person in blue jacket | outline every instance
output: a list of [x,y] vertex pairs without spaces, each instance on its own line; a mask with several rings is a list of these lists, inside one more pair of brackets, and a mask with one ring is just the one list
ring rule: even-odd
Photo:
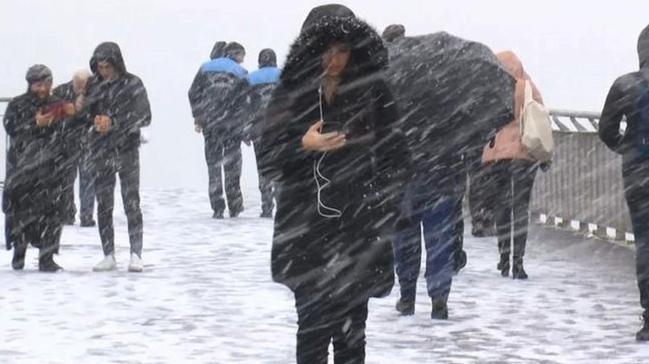
[[[210,200],[214,218],[222,219],[225,208],[225,201],[223,197],[223,182],[229,210],[231,217],[237,217],[243,210],[243,200],[240,187],[241,165],[241,143],[243,138],[244,114],[248,89],[247,72],[241,65],[245,56],[245,48],[238,43],[232,42],[223,47],[223,43],[217,43],[212,51],[211,60],[202,65],[192,84],[188,94],[195,125],[195,130],[204,135],[206,160],[208,167]],[[224,170],[224,182],[221,176],[221,166]]]
[[[248,76],[248,81],[250,86],[249,107],[249,113],[244,131],[244,140],[246,144],[253,145],[258,163],[260,159],[260,150],[261,127],[269,100],[279,81],[281,71],[277,66],[277,58],[275,52],[271,49],[263,49],[259,54],[258,61],[259,69]],[[273,199],[273,188],[270,179],[259,173],[259,187],[262,199],[262,218],[272,218],[272,214],[274,206]]]

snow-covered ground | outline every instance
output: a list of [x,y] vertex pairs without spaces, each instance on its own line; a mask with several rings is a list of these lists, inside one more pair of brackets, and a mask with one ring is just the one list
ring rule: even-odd
[[[66,270],[57,274],[38,274],[34,248],[29,250],[26,272],[10,271],[10,252],[0,251],[0,363],[268,363],[285,364],[294,362],[295,316],[291,292],[270,280],[269,255],[272,222],[259,219],[258,192],[248,189],[245,214],[239,219],[219,221],[212,220],[205,191],[149,190],[143,193],[146,271],[142,274],[127,274],[128,247],[125,220],[119,202],[115,208],[119,271],[111,273],[91,273],[91,268],[102,256],[96,228],[66,227],[59,262]],[[465,245],[470,259],[467,267],[455,280],[450,302],[450,321],[433,323],[429,318],[430,303],[425,295],[424,282],[420,281],[416,316],[400,318],[394,310],[398,287],[388,299],[371,301],[368,325],[367,363],[649,363],[649,345],[637,344],[633,335],[640,325],[632,250],[611,244],[581,239],[563,232],[533,228],[526,264],[531,280],[524,282],[501,278],[495,268],[498,256],[494,239],[476,239],[467,235]]]

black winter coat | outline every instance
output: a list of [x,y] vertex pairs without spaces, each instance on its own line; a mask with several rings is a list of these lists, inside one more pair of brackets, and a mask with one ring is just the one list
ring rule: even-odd
[[[294,289],[307,285],[332,293],[353,292],[358,299],[387,295],[391,290],[394,278],[391,239],[402,186],[410,167],[405,142],[397,127],[398,113],[391,92],[382,78],[382,71],[387,65],[387,53],[377,33],[367,24],[355,18],[324,18],[304,30],[292,46],[279,84],[270,102],[263,129],[260,165],[261,173],[276,182],[278,192],[272,253],[272,278]],[[328,45],[341,39],[351,46],[351,59],[333,104],[327,104],[319,94],[322,55]],[[320,104],[323,109],[325,127],[344,131],[347,136],[347,144],[343,149],[325,154],[302,150],[301,139],[311,125],[321,119]],[[342,211],[342,217],[324,218],[318,211],[318,200],[324,205]],[[322,207],[321,214],[333,212]]]
[[36,125],[35,116],[39,110],[57,101],[54,96],[43,100],[39,99],[33,94],[29,92],[15,98],[8,104],[3,121],[4,127],[9,139],[5,185],[3,192],[3,211],[7,216],[7,225],[5,229],[7,250],[11,248],[12,244],[23,231],[22,228],[46,216],[56,216],[61,210],[61,193],[63,185],[64,172],[62,168],[64,157],[61,128],[61,122],[41,128]]
[[482,44],[461,39],[443,32],[415,37],[404,37],[388,44],[390,55],[390,65],[388,77],[403,115],[400,126],[406,136],[418,177],[431,186],[431,193],[449,195],[461,194],[464,182],[462,154],[478,155],[484,146],[495,135],[496,131],[513,119],[513,105],[514,81],[501,66],[492,51]]
[[[93,122],[95,116],[106,115],[112,119],[112,129],[104,135],[98,133],[93,130],[91,134],[90,142],[93,153],[95,157],[118,151],[127,150],[140,147],[140,128],[149,126],[151,121],[151,110],[146,90],[140,78],[127,72],[118,44],[108,42],[100,44],[95,51],[90,62],[91,69],[95,75],[89,82],[88,91],[85,105],[86,119],[89,123]],[[97,70],[97,61],[107,59],[116,69],[119,75],[117,79],[111,81],[103,80]]]
[[[623,175],[627,189],[636,186],[649,184],[649,30],[645,30],[640,37],[638,44],[638,50],[641,67],[639,71],[629,73],[618,78],[611,87],[603,109],[599,126],[599,134],[602,141],[612,150],[623,156]],[[620,130],[620,125],[624,117],[626,117],[626,128],[624,134]]]

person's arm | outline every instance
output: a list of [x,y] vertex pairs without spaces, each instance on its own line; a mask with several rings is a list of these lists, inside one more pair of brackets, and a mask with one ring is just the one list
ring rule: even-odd
[[628,109],[630,94],[624,90],[625,79],[621,78],[614,83],[610,89],[604,106],[602,112],[598,131],[600,139],[612,150],[618,153],[623,153],[622,149],[623,143],[623,136],[620,130],[620,124]]
[[204,114],[204,98],[205,80],[205,76],[200,67],[195,76],[188,92],[188,97],[195,125],[197,125],[201,128],[205,127]]

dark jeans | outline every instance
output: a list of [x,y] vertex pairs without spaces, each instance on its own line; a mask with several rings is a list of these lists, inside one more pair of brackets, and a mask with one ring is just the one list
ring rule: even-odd
[[426,249],[426,269],[425,274],[429,297],[434,298],[450,294],[455,263],[454,257],[456,238],[456,224],[458,204],[456,196],[441,196],[431,203],[425,202],[430,200],[431,187],[426,184],[413,183],[408,190],[406,199],[412,208],[411,215],[404,226],[400,226],[395,243],[395,265],[401,289],[401,299],[414,301],[416,294],[416,283],[420,272],[421,260],[421,234],[423,226],[424,241]]
[[[274,206],[274,196],[275,198],[274,190],[272,182],[263,177],[258,167],[259,185],[259,189],[261,193],[262,203],[262,213],[272,213]],[[255,146],[260,144],[255,142],[254,147],[256,158],[258,165],[261,158],[259,150],[261,149]]]
[[532,190],[538,167],[538,163],[524,160],[506,160],[496,162],[488,166],[492,187],[492,193],[489,201],[494,207],[499,251],[501,255],[511,254],[511,246],[512,238],[514,247],[513,256],[521,259],[525,253],[529,220],[529,206]]
[[80,214],[81,221],[87,221],[92,220],[94,208],[95,193],[94,188],[93,174],[91,168],[92,164],[90,163],[88,151],[83,146],[80,155],[73,156],[68,159],[69,166],[66,175],[67,175],[63,193],[64,217],[68,220],[74,219],[77,211],[75,206],[74,185],[78,172],[79,180]]
[[625,196],[631,217],[635,240],[636,252],[636,271],[641,303],[644,310],[649,312],[649,208],[646,207],[649,200],[649,183],[636,183],[625,177]]
[[[235,211],[241,211],[243,208],[243,199],[240,187],[241,170],[242,166],[241,145],[241,140],[234,138],[222,138],[218,136],[209,135],[205,135],[205,155],[208,169],[209,183],[209,194],[211,206],[214,212],[221,213],[225,210],[225,202],[223,198],[223,178],[225,181],[225,192],[230,212]],[[223,170],[224,178],[222,177],[221,172],[223,166]]]
[[334,364],[361,364],[365,362],[365,331],[368,312],[368,301],[352,304],[353,300],[313,291],[311,287],[295,290],[295,301],[298,319],[297,344],[296,352],[297,364],[326,364],[328,359],[328,346],[333,340]]
[[104,255],[114,254],[114,235],[113,218],[114,196],[116,181],[116,175],[119,174],[122,199],[127,217],[131,252],[141,256],[143,243],[143,220],[140,205],[139,187],[140,183],[139,149],[135,148],[115,153],[108,157],[95,159],[95,186],[97,195],[98,211],[98,224]]

